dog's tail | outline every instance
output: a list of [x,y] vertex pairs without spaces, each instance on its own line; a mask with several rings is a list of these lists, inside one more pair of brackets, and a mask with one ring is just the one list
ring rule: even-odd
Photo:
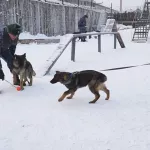
[[100,81],[103,83],[107,81],[107,76],[103,74],[102,73],[99,77]]
[[36,71],[35,73],[34,69],[32,75],[35,76],[36,76]]
[[106,82],[107,80],[107,76],[104,76],[104,81],[102,82]]

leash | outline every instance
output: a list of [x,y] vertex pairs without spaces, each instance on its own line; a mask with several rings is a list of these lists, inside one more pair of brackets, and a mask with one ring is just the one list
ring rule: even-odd
[[131,68],[143,66],[148,65],[150,65],[150,63],[145,64],[133,66],[129,66],[123,67],[113,68],[102,70],[99,71],[109,71],[118,70]]
[[15,88],[17,87],[15,86],[7,80],[5,78],[4,82],[5,81]]
[[11,83],[7,80],[5,79],[4,81],[11,85],[13,87],[18,91],[20,91],[21,90],[20,86],[17,87]]

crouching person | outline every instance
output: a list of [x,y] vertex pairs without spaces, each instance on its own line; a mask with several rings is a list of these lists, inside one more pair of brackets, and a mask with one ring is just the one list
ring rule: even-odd
[[1,60],[0,61],[0,79],[3,80],[4,80],[4,76],[5,77],[2,69]]
[[[22,30],[21,26],[19,24],[15,23],[16,24],[12,24],[5,26],[0,26],[0,57],[6,62],[9,69],[12,74],[13,64],[13,59],[15,52],[17,43],[19,38],[18,38]],[[20,81],[18,75],[17,75],[13,73],[13,84],[15,85],[19,85],[20,83]],[[1,64],[0,71],[0,79],[3,79],[4,81],[4,74],[2,70],[2,66]]]

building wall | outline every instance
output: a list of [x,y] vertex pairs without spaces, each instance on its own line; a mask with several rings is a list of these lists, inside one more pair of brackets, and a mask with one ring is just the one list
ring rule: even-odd
[[[79,5],[86,6],[93,9],[102,10],[107,11],[109,14],[111,11],[111,6],[109,7],[104,6],[97,3],[93,0],[92,1],[90,0],[79,0]],[[66,2],[74,4],[78,4],[78,0],[64,0],[64,2]],[[117,11],[113,9],[112,8],[112,13],[117,12],[119,11]],[[61,1],[63,0],[59,0]]]
[[88,23],[87,23],[89,32],[92,28],[92,26],[98,25],[98,21],[100,17],[100,11],[93,10],[85,8],[80,7],[76,7],[64,5],[48,3],[39,1],[27,0],[11,0],[7,1],[5,0],[1,0],[0,7],[0,24],[4,25],[16,22],[20,23],[22,26],[24,31],[30,32],[31,34],[35,34],[39,33],[44,34],[50,36],[62,35],[68,33],[72,33],[78,30],[78,21],[83,15],[88,14],[89,18],[88,19]]

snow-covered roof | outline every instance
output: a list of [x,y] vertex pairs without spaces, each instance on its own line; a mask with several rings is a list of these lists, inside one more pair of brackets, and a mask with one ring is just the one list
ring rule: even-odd
[[[31,0],[34,1],[38,1],[48,3],[54,3],[52,4],[62,5],[62,0]],[[65,5],[75,7],[80,7],[81,8],[88,9],[92,6],[88,6],[82,5],[78,6],[78,4],[68,3],[70,2],[65,2],[65,0],[64,0],[63,5]],[[95,11],[101,12],[103,10],[100,10],[94,7],[91,8]],[[111,8],[108,7],[104,7],[106,6],[101,5],[106,11],[107,12],[109,11],[107,10]],[[96,1],[92,1],[96,4],[99,5],[101,4],[96,3],[94,2]],[[113,11],[115,11],[114,9]]]

